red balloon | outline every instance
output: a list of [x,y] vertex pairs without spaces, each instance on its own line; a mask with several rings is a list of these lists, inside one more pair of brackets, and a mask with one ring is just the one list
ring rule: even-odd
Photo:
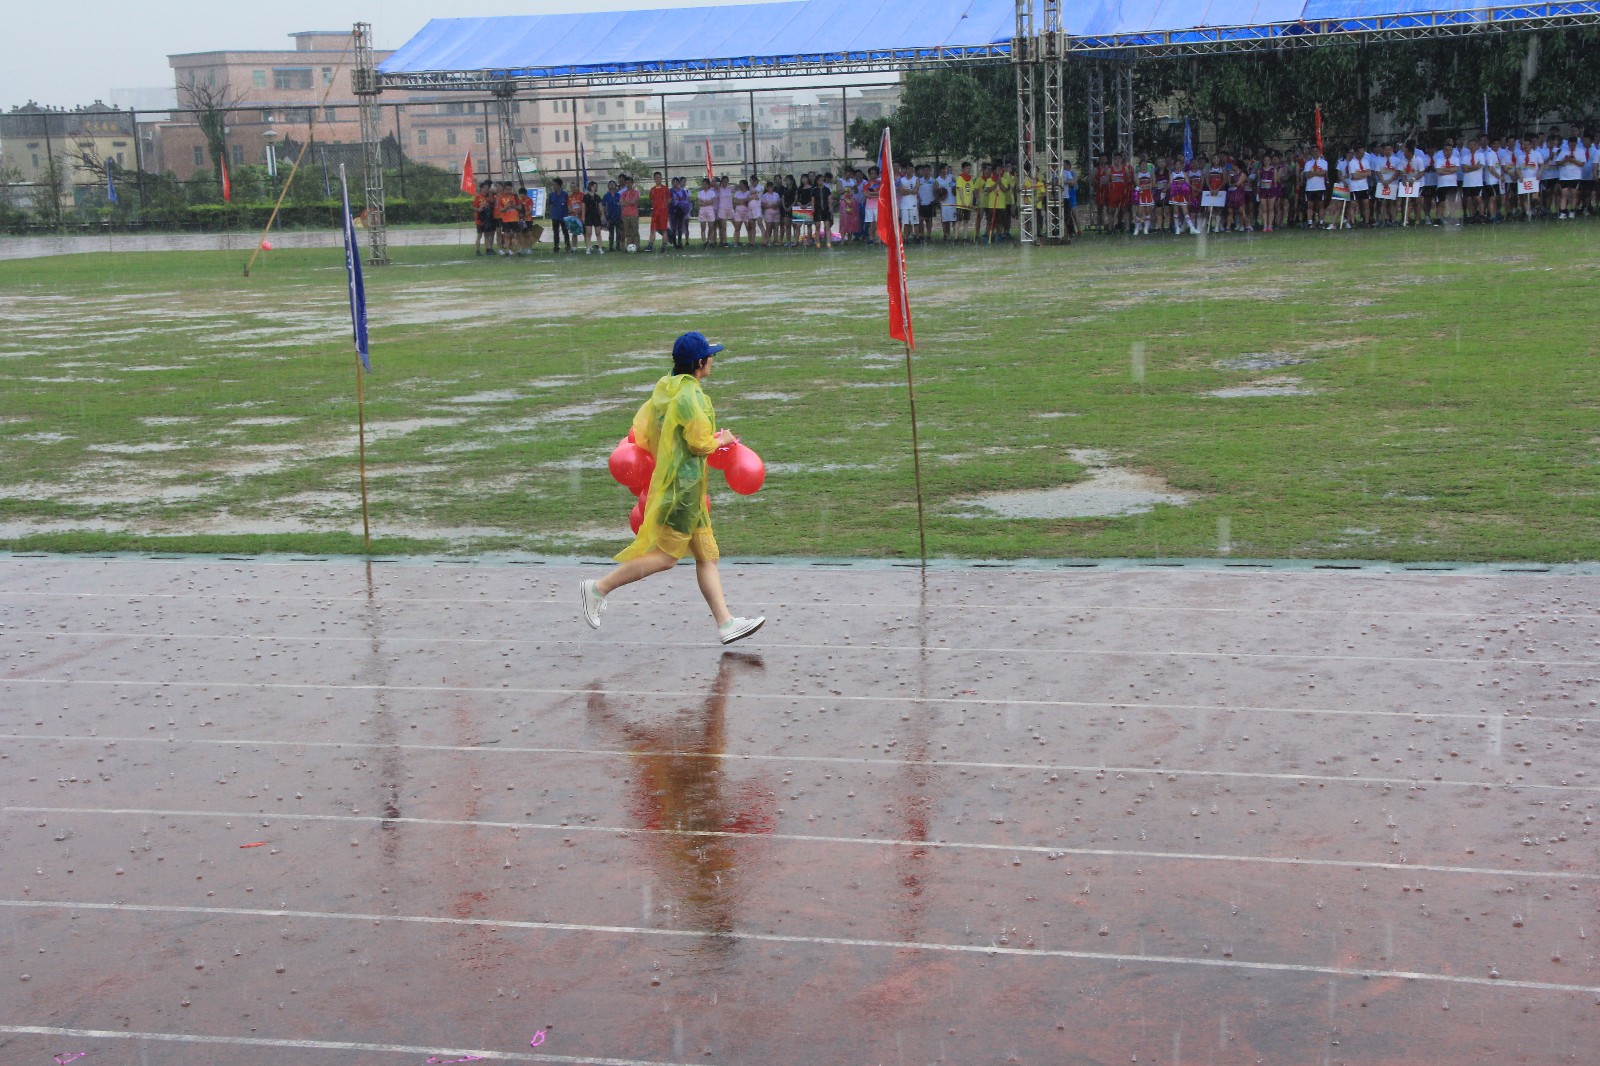
[[724,472],[728,487],[740,495],[752,495],[763,486],[765,475],[765,466],[758,454],[746,446],[738,444],[731,461]]
[[637,446],[630,441],[624,439],[613,451],[608,460],[608,469],[614,479],[624,486],[628,486],[635,477],[633,467],[636,462],[635,454]]
[[737,439],[731,443],[717,448],[707,457],[707,464],[710,468],[718,470],[725,470],[731,461],[738,444]]
[[629,522],[632,532],[637,535],[643,523],[643,511],[646,498],[644,495],[640,495],[629,515]]
[[651,482],[656,464],[654,457],[649,451],[637,445],[633,445],[636,451],[635,464],[636,482],[628,486],[630,490],[638,494],[645,494]]
[[634,443],[624,440],[614,449],[608,461],[608,468],[614,479],[635,494],[645,491],[653,474],[655,463],[654,457],[646,450]]
[[630,427],[626,438],[627,442],[636,443],[635,431]]

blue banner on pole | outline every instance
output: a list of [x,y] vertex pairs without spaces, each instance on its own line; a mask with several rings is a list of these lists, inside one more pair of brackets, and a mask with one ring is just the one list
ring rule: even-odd
[[1183,155],[1185,164],[1192,162],[1194,156],[1192,142],[1191,129],[1189,120],[1185,117],[1184,126]]
[[370,372],[368,329],[360,249],[356,235],[351,211],[344,164],[340,164],[339,170],[340,174],[343,214],[343,234],[353,338],[363,369]]
[[580,174],[579,193],[580,197],[587,192],[588,181],[586,163],[583,143],[580,141],[578,145],[578,159]]
[[109,203],[115,205],[119,203],[119,199],[114,185],[113,174],[113,164],[108,160],[105,165],[107,189],[107,198]]

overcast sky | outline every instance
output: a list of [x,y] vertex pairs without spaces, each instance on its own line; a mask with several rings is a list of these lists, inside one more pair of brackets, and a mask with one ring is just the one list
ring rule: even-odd
[[[173,76],[165,56],[184,52],[293,48],[287,34],[303,30],[348,30],[355,21],[371,21],[378,49],[398,48],[431,18],[686,6],[673,0],[271,0],[265,3],[230,0],[74,0],[60,8],[33,0],[8,0],[0,24],[0,110],[34,100],[46,105],[71,106],[108,98],[111,90],[173,86]],[[720,0],[691,0],[694,6],[711,6]]]

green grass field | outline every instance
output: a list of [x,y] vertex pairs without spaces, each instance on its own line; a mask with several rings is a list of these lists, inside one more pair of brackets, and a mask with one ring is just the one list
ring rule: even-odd
[[[952,557],[1197,556],[1570,561],[1600,558],[1600,467],[1596,466],[1598,224],[1188,240],[1093,240],[1068,249],[911,249],[919,408],[930,554]],[[903,352],[885,335],[882,256],[864,251],[476,259],[457,248],[426,248],[368,274],[375,370],[366,382],[374,545],[385,553],[517,551],[608,555],[625,543],[629,496],[608,477],[604,461],[656,377],[675,334],[696,327],[730,346],[709,386],[720,417],[768,461],[768,485],[754,498],[713,493],[717,533],[728,555],[915,556],[917,540]],[[12,549],[359,552],[354,373],[338,252],[276,252],[244,279],[241,253],[106,254],[0,263],[0,546]],[[972,502],[987,493],[1080,486],[1108,473],[1188,498],[1124,516],[1006,518]],[[1269,395],[1213,396],[1231,388]]]

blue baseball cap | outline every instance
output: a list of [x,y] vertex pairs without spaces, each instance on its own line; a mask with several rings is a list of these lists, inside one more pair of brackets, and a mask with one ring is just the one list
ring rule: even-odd
[[723,345],[710,342],[703,334],[697,331],[692,331],[679,336],[674,343],[672,354],[674,365],[691,367],[702,360],[723,350]]

